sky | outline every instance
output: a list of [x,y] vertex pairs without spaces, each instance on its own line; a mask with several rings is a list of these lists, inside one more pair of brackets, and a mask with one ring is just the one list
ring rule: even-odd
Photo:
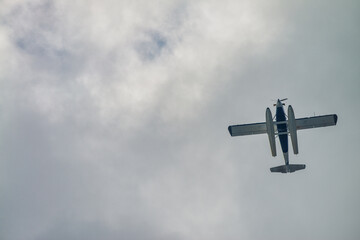
[[[153,0],[102,0],[0,0],[0,238],[4,240],[89,239],[164,239],[185,240],[197,239],[360,239],[360,190],[359,159],[360,133],[360,2],[355,0],[336,1],[234,0]],[[326,114],[338,114],[338,126],[298,131],[299,155],[294,155],[290,146],[290,163],[305,164],[307,169],[290,174],[271,174],[268,168],[284,164],[283,156],[271,157],[267,135],[231,138],[226,128],[230,125],[265,121],[265,110],[279,98],[289,98],[285,103],[293,106],[296,118]]]

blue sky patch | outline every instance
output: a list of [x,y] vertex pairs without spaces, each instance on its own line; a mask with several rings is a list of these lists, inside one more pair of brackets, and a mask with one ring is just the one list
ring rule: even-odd
[[152,31],[146,33],[146,40],[142,41],[137,44],[135,48],[137,52],[143,61],[144,60],[150,61],[160,56],[162,51],[167,45],[167,41],[165,37],[158,32]]

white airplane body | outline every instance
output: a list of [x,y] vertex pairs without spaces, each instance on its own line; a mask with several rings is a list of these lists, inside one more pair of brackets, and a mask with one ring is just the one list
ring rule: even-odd
[[290,135],[294,154],[298,154],[297,130],[330,126],[336,125],[338,118],[336,114],[326,115],[296,119],[291,105],[288,106],[288,114],[286,117],[283,106],[286,105],[281,102],[288,99],[278,99],[276,105],[276,114],[273,122],[273,118],[269,108],[266,109],[266,122],[229,126],[228,129],[231,136],[240,136],[267,133],[269,140],[272,156],[275,157],[276,153],[275,136],[278,136],[284,157],[285,164],[277,167],[270,168],[271,172],[289,173],[304,169],[307,167],[303,164],[289,164],[288,143],[288,135]]

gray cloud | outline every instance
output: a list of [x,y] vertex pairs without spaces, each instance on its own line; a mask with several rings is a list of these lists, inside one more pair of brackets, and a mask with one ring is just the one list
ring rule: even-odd
[[[0,5],[0,193],[0,239],[206,239],[284,239],[290,236],[294,239],[356,239],[360,234],[356,225],[359,221],[358,160],[356,149],[360,142],[357,120],[360,116],[359,105],[359,31],[356,24],[359,19],[359,5],[356,1],[334,2],[316,1],[292,4],[284,1],[230,1],[151,1],[19,1],[2,1]],[[338,113],[339,121],[336,127],[299,132],[300,155],[290,155],[290,161],[307,164],[307,170],[289,175],[273,175],[267,169],[282,163],[281,157],[271,158],[266,136],[252,136],[245,138],[230,138],[226,129],[229,124],[264,121],[265,108],[277,98],[288,97],[297,117],[319,114]]]

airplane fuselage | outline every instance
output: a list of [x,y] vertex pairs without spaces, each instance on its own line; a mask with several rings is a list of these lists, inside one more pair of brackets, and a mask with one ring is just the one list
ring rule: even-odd
[[285,122],[284,123],[278,124],[277,123],[278,134],[282,150],[284,156],[285,164],[287,165],[289,164],[288,149],[288,136],[287,132],[288,132],[286,121],[286,116],[284,110],[283,105],[280,100],[278,100],[276,106],[276,122]]

